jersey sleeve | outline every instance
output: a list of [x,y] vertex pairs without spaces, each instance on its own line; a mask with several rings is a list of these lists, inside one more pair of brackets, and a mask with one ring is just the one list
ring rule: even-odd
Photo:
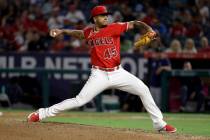
[[128,22],[117,22],[119,23],[114,23],[112,26],[112,27],[111,31],[113,35],[120,35],[128,30]]
[[83,34],[84,32],[85,39],[87,39],[89,35],[92,28],[91,27],[87,27],[83,29]]

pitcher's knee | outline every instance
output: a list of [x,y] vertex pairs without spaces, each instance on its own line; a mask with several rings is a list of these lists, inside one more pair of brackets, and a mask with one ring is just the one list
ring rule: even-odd
[[142,87],[143,89],[146,93],[150,93],[149,87],[148,86],[144,84]]
[[84,98],[80,98],[78,95],[75,99],[77,103],[77,106],[80,107],[87,103],[88,101],[87,102]]
[[138,92],[140,96],[141,97],[148,96],[149,93],[151,95],[150,91],[148,87],[149,86],[143,85],[142,85],[140,90],[138,90]]

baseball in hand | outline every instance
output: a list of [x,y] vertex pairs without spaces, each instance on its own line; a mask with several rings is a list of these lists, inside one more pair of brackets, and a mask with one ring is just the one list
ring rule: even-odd
[[56,37],[58,35],[58,31],[56,29],[52,29],[51,31],[50,29],[50,34],[52,37]]
[[50,33],[52,33],[52,37],[55,37],[57,34],[55,30],[51,30],[53,31]]

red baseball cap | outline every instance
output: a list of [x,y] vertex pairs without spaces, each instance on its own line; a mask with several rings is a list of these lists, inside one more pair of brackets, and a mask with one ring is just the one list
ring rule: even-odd
[[92,21],[93,17],[100,15],[108,15],[112,13],[108,12],[107,8],[104,6],[99,5],[101,6],[96,6],[91,10],[91,14],[90,21]]

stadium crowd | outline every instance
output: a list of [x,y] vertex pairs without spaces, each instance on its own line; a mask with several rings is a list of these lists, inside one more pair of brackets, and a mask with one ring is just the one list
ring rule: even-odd
[[[148,81],[155,101],[160,108],[161,106],[161,85],[160,80],[162,71],[170,71],[172,68],[170,60],[164,56],[162,52],[171,53],[203,53],[210,52],[210,47],[209,43],[210,39],[210,0],[123,0],[0,0],[0,52],[52,52],[50,53],[66,52],[81,53],[90,51],[85,41],[70,37],[71,36],[60,35],[54,39],[49,36],[49,29],[56,28],[82,29],[92,23],[89,22],[91,8],[100,4],[105,4],[112,13],[112,16],[109,17],[110,22],[124,22],[134,20],[140,20],[145,22],[153,28],[158,34],[157,39],[150,43],[148,47],[142,47],[136,50],[133,46],[133,43],[141,36],[141,32],[138,30],[128,32],[121,36],[121,52],[133,53],[156,52],[157,55],[153,58],[149,65],[151,70],[151,74]],[[180,111],[186,111],[188,100],[196,100],[197,104],[197,112],[201,111],[204,100],[203,92],[209,93],[209,86],[207,91],[203,89],[207,87],[202,87],[201,80],[193,80],[198,77],[193,77],[191,81],[185,77],[181,81],[182,83],[180,95],[181,105]],[[33,83],[37,90],[29,91],[35,87],[25,86],[28,93],[35,96],[37,100],[27,97],[30,102],[37,108],[40,101],[37,97],[41,97],[41,88],[38,82],[32,82],[27,79],[22,78],[24,82],[23,85],[27,85],[27,83]],[[18,96],[24,94],[24,90],[20,88],[21,86],[21,80],[15,79],[11,79],[11,85],[8,89],[7,94],[12,96],[19,95],[16,97],[11,97],[11,103],[16,102]],[[122,110],[140,110],[136,106],[136,98],[129,96],[122,97]],[[192,71],[192,65],[187,69]],[[187,60],[186,64],[191,65]],[[198,86],[188,86],[195,84]],[[177,85],[173,83],[172,85]]]
[[55,52],[69,51],[78,52],[83,52],[88,51],[88,49],[85,41],[81,41],[77,39],[61,35],[55,39],[50,38],[48,34],[49,29],[54,28],[82,29],[89,24],[90,9],[94,6],[100,4],[107,4],[108,8],[113,12],[113,16],[109,18],[111,22],[117,22],[135,20],[141,20],[153,27],[153,29],[157,31],[160,37],[157,40],[150,44],[151,47],[143,48],[136,50],[133,49],[133,43],[140,35],[140,31],[129,32],[122,36],[122,52],[141,52],[154,50],[150,48],[164,47],[166,52],[188,52],[193,53],[210,51],[210,47],[208,42],[210,39],[210,1],[206,0],[160,0],[156,1],[148,0],[122,0],[124,1],[116,0],[111,1],[107,0],[102,1],[98,0],[61,0],[63,1],[55,0],[0,0],[0,52],[7,52],[14,51],[18,52],[33,51],[40,52],[44,51]]

